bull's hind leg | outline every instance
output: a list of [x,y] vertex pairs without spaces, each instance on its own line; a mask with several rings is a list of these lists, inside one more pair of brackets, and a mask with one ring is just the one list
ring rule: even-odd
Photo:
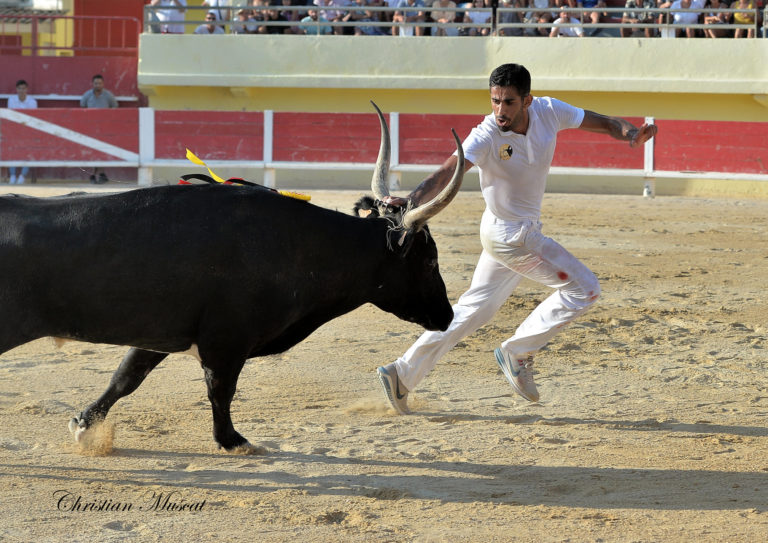
[[236,448],[249,445],[248,441],[235,430],[231,419],[230,408],[232,400],[236,390],[237,381],[246,359],[222,363],[219,361],[214,365],[203,356],[202,365],[204,370],[206,383],[213,414],[213,436],[219,446],[231,451]]
[[83,411],[78,418],[74,418],[70,421],[69,428],[78,442],[83,437],[83,433],[94,424],[105,419],[109,410],[119,399],[134,392],[147,376],[169,354],[132,348],[123,359],[120,365],[113,375],[106,391],[92,404]]

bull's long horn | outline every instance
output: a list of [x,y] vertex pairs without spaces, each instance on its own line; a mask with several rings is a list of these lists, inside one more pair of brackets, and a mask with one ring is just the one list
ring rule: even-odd
[[371,103],[376,110],[378,114],[381,126],[381,141],[379,153],[376,164],[374,174],[373,174],[371,187],[375,197],[380,200],[389,195],[388,178],[390,162],[390,156],[391,150],[389,130],[384,117],[381,111],[372,100]]
[[403,218],[403,223],[404,227],[409,229],[413,227],[417,228],[421,226],[438,213],[450,203],[457,193],[461,185],[465,169],[465,165],[463,149],[460,141],[454,129],[451,130],[457,146],[457,164],[452,178],[447,186],[436,196],[429,202],[411,210],[407,211]]

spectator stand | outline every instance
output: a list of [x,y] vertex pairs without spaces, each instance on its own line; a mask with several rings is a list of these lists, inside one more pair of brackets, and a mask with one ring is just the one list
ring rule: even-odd
[[[425,36],[430,36],[438,24],[428,16],[433,9],[430,5],[420,9],[428,15],[424,22],[400,23],[391,23],[392,15],[397,8],[388,6],[358,5],[344,6],[267,6],[248,7],[253,12],[264,13],[277,10],[297,13],[296,20],[271,20],[267,25],[274,28],[295,29],[304,29],[310,26],[326,25],[340,30],[345,34],[352,34],[355,27],[363,26],[381,28],[381,34],[391,36],[391,28],[405,25],[423,27]],[[652,13],[656,22],[648,24],[622,23],[622,16],[626,9],[622,0],[608,0],[606,7],[598,9],[605,14],[601,23],[588,23],[583,21],[583,13],[597,8],[569,7],[564,9],[580,21],[579,25],[584,28],[586,36],[603,37],[619,37],[621,28],[641,29],[652,28],[656,36],[666,36],[676,29],[694,28],[701,31],[707,27],[703,24],[679,25],[670,24],[668,16],[671,10],[656,8],[636,8],[632,11],[646,11]],[[531,11],[531,7],[517,8],[483,8],[482,11],[491,11],[493,15],[489,23],[464,22],[463,14],[472,8],[470,2],[457,3],[457,8],[440,8],[440,11],[456,11],[456,23],[442,23],[442,27],[456,28],[459,36],[466,36],[469,28],[489,28],[488,35],[496,35],[502,29],[520,29],[524,35],[538,28],[553,28],[555,23],[541,23],[527,21],[524,16]],[[336,21],[332,20],[313,22],[300,22],[309,9],[316,9],[320,14],[366,10],[379,16],[380,21]],[[768,36],[768,24],[763,16],[763,6],[757,1],[755,9],[755,26],[730,23],[721,27],[730,30],[741,28],[757,28],[756,36]],[[187,9],[188,16],[184,22],[186,33],[190,33],[199,25],[205,23],[205,14],[210,8],[190,5]],[[237,10],[231,9],[231,19],[220,23],[226,33],[231,34],[244,25],[236,17]],[[145,6],[144,31],[151,32],[156,22],[153,17],[154,12],[164,8]],[[521,22],[511,23],[501,23],[502,14],[517,13]],[[728,9],[724,12],[735,13],[754,12],[751,10]],[[687,10],[692,12],[709,13],[710,8]],[[288,32],[301,34],[305,32]]]

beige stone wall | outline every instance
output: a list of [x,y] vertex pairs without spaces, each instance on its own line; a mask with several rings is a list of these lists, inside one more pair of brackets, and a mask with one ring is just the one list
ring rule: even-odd
[[141,90],[149,96],[150,106],[160,109],[200,109],[300,111],[370,111],[369,100],[374,99],[389,111],[432,113],[483,113],[488,110],[487,81],[491,69],[504,62],[520,62],[532,70],[534,94],[555,96],[585,108],[626,116],[646,115],[669,119],[768,121],[768,40],[641,39],[597,38],[582,39],[496,38],[422,38],[246,35],[201,36],[187,35],[177,36],[142,34],[138,79]]

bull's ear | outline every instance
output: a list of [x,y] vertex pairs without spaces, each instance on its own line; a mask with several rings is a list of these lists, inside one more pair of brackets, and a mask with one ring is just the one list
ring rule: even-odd
[[392,229],[387,232],[389,246],[392,251],[402,257],[404,257],[408,252],[413,242],[416,232],[411,229]]

